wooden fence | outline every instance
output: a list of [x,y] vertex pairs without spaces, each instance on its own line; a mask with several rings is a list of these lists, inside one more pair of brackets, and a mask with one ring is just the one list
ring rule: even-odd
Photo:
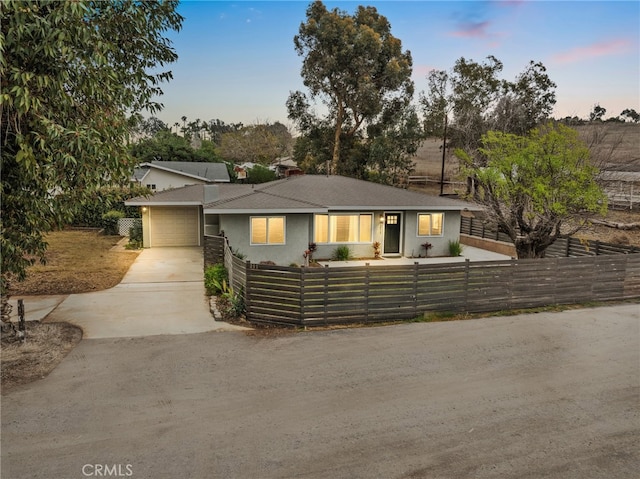
[[[573,257],[626,254],[633,253],[640,253],[640,247],[614,244],[590,240],[583,240],[573,237],[565,237],[558,238],[546,251],[546,257]],[[512,240],[508,235],[485,223],[478,219],[466,217],[462,217],[460,232],[467,235],[490,239],[506,243],[513,244]]]
[[304,326],[332,324],[387,321],[414,318],[431,311],[464,312],[483,312],[595,301],[620,300],[640,297],[640,254],[610,254],[594,256],[546,258],[542,259],[436,264],[417,264],[406,266],[320,267],[289,267],[254,264],[237,259],[227,251],[232,259],[227,266],[235,288],[243,292],[249,321]]
[[531,260],[513,260],[493,262],[472,262],[443,264],[384,267],[374,266],[356,267],[294,268],[259,265],[250,265],[246,272],[246,294],[247,316],[251,321],[301,325],[371,322],[413,318],[430,311],[479,312],[515,309],[550,305],[635,298],[640,297],[640,254],[573,258],[550,258]]

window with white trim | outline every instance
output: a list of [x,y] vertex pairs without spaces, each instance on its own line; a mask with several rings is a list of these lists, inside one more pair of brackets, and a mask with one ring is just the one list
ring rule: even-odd
[[444,213],[418,213],[418,236],[442,236],[443,234]]
[[314,220],[314,241],[317,243],[368,243],[372,241],[373,214],[316,214]]
[[285,217],[281,216],[276,216],[272,217],[251,217],[250,222],[251,220],[251,245],[262,245],[285,244]]

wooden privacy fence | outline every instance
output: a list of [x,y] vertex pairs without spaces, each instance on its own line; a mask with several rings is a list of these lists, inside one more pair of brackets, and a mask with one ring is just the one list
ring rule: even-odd
[[[607,255],[613,255],[635,253],[640,253],[640,247],[614,244],[590,240],[583,240],[573,237],[567,237],[566,236],[557,239],[546,251],[546,257],[573,257]],[[462,217],[460,232],[467,235],[490,239],[506,243],[513,244],[513,242],[509,236],[502,232],[478,219],[466,217]]]
[[384,266],[304,268],[253,264],[235,258],[231,263],[229,273],[235,288],[244,291],[247,319],[256,322],[297,325],[311,325],[385,321],[414,318],[429,311],[466,312],[484,312],[594,301],[621,300],[640,297],[640,254],[609,255],[482,262],[462,262],[442,264],[417,264],[405,266]]

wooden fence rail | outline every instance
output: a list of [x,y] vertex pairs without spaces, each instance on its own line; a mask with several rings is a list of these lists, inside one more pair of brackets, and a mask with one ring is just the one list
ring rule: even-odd
[[438,264],[417,264],[405,266],[321,267],[289,267],[255,264],[235,259],[229,272],[235,288],[244,290],[247,317],[250,321],[304,326],[313,325],[384,321],[413,318],[430,311],[465,312],[483,312],[593,301],[622,300],[640,297],[640,253],[606,254],[575,257],[554,257],[531,260],[516,260]]

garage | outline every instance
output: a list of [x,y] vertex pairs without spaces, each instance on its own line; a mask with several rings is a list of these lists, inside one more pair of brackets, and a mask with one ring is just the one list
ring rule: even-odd
[[149,209],[150,235],[150,247],[169,246],[200,246],[199,208],[194,206],[184,207],[170,206],[172,207],[153,207]]

